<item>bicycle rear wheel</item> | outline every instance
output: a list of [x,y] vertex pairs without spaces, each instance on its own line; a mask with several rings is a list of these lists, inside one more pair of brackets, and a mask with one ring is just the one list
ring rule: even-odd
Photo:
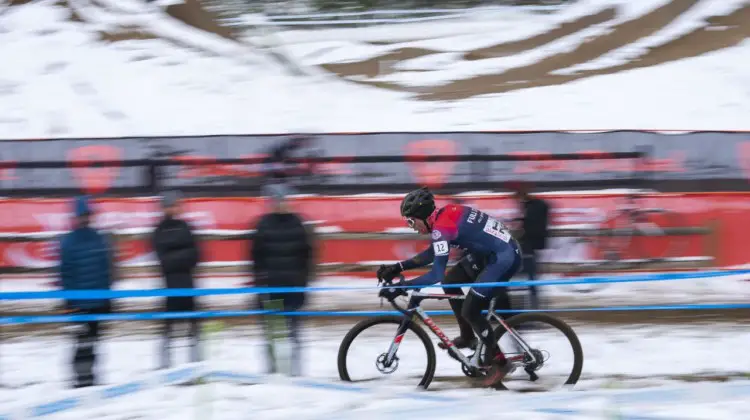
[[[515,370],[506,376],[502,383],[494,387],[498,389],[524,391],[553,389],[558,382],[560,387],[573,385],[579,380],[582,371],[584,358],[581,344],[576,334],[570,326],[559,318],[543,313],[524,313],[512,317],[506,322],[526,343],[531,348],[531,353],[524,351],[521,347],[502,325],[494,329],[498,344],[505,355],[509,363],[513,363]],[[558,344],[548,339],[560,333],[563,338]],[[571,359],[554,365],[549,362],[558,362],[564,359]],[[531,360],[531,355],[537,359],[536,363]]]
[[[426,389],[434,378],[436,367],[435,349],[427,333],[414,322],[410,322],[402,336],[396,337],[400,325],[405,321],[405,317],[391,316],[381,316],[364,320],[356,324],[344,337],[339,348],[337,363],[340,380],[351,382],[373,381],[390,377],[397,371],[404,375],[396,381],[403,384],[411,384],[416,380],[419,386]],[[395,363],[388,366],[384,365],[385,358],[394,342],[398,344]],[[375,332],[374,336],[368,337],[367,334]],[[426,359],[422,363],[415,359]]]

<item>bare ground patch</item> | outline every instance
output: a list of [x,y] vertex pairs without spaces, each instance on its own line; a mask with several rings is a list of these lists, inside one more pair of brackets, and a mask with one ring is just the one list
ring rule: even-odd
[[[465,60],[476,60],[497,57],[514,54],[539,47],[560,38],[612,19],[616,16],[616,8],[609,8],[595,14],[585,16],[570,22],[566,22],[551,30],[527,39],[512,42],[497,44],[489,47],[473,50],[464,54]],[[361,76],[374,77],[382,73],[382,63],[397,62],[445,52],[432,49],[406,47],[362,61],[343,63],[322,64],[323,68],[342,77]],[[394,43],[374,43],[369,44],[380,45],[396,44]]]
[[106,31],[99,31],[99,40],[106,42],[115,42],[133,40],[141,40],[158,39],[159,37],[154,34],[137,27],[121,27],[116,30]]
[[512,69],[500,74],[479,76],[454,82],[441,86],[419,95],[420,100],[448,100],[463,99],[483,94],[498,93],[527,88],[560,84],[588,76],[584,75],[554,75],[550,72],[593,60],[609,52],[635,42],[645,37],[652,35],[676,19],[700,1],[696,0],[675,0],[638,18],[614,26],[609,33],[587,40],[571,52],[557,54],[530,65]]
[[237,40],[236,34],[229,28],[220,25],[215,18],[210,12],[204,9],[197,0],[184,0],[179,4],[171,5],[166,8],[166,13],[171,16],[189,25],[201,30],[212,33],[231,40]]
[[346,63],[334,63],[320,65],[325,69],[340,76],[345,76],[365,75],[369,77],[374,77],[382,73],[382,67],[383,63],[403,61],[442,52],[434,50],[418,48],[404,47],[383,55],[377,56],[363,61]]
[[615,8],[607,8],[598,13],[581,17],[573,21],[563,23],[551,30],[523,40],[499,44],[492,46],[471,51],[464,55],[464,59],[471,61],[489,58],[501,57],[515,54],[537,48],[559,39],[573,34],[582,31],[595,25],[602,24],[615,18],[617,9]]
[[[716,16],[706,19],[706,25],[680,37],[659,46],[651,48],[639,56],[623,64],[606,68],[580,71],[570,74],[553,74],[553,72],[591,61],[612,51],[654,34],[669,24],[698,3],[698,0],[673,0],[673,1],[642,16],[613,27],[609,33],[588,40],[572,51],[555,55],[527,66],[512,69],[499,74],[484,75],[455,81],[436,87],[409,87],[390,82],[378,81],[356,81],[352,82],[394,91],[415,93],[417,99],[433,101],[458,100],[486,94],[501,93],[528,88],[557,85],[599,75],[612,74],[628,70],[654,66],[686,58],[691,58],[736,45],[750,37],[750,3],[726,16]],[[482,54],[509,54],[514,50],[511,43],[467,53],[467,58],[482,57]],[[593,14],[587,23],[596,22],[607,17],[606,9],[596,19]],[[333,71],[344,79],[350,73]],[[539,43],[545,40],[540,35],[535,42]],[[348,63],[350,70],[358,63]],[[561,31],[562,26],[555,31]]]

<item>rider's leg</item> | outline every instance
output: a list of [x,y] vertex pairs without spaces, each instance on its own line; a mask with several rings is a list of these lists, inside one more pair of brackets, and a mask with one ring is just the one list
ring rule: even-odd
[[[460,332],[460,335],[453,340],[454,345],[459,348],[474,347],[475,338],[471,324],[461,315],[464,302],[463,300],[450,300],[449,302],[452,310],[457,320]],[[465,284],[472,283],[473,279],[460,264],[453,267],[447,272],[442,284]],[[455,294],[464,295],[462,288],[444,288],[445,294]],[[440,348],[444,348],[443,342],[437,344]]]
[[496,350],[496,341],[492,327],[487,319],[481,312],[488,307],[491,298],[478,294],[472,287],[465,300],[462,310],[462,317],[469,322],[473,330],[485,346],[485,354],[490,359],[494,357]]
[[[464,305],[463,315],[467,318],[487,349],[489,355],[493,355],[496,345],[496,341],[490,325],[485,316],[481,314],[482,310],[487,308],[490,300],[497,295],[499,299],[496,305],[496,309],[504,309],[504,306],[511,306],[507,297],[507,290],[497,290],[501,287],[479,286],[471,289]],[[487,266],[477,278],[476,283],[508,282],[518,270],[521,264],[521,255],[514,247],[508,247],[505,251],[493,255]]]
[[[507,363],[504,355],[497,345],[497,339],[488,320],[481,312],[487,305],[497,291],[498,287],[479,286],[471,289],[464,306],[464,312],[482,341],[486,347],[485,360],[490,367],[483,381],[485,386],[495,386],[502,381],[513,368],[512,364]],[[477,279],[477,283],[506,282],[518,271],[521,264],[521,256],[516,247],[509,247],[506,251],[494,255],[489,264]]]

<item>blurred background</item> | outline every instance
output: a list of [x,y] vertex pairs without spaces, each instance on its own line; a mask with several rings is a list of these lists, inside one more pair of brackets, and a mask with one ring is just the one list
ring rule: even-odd
[[[750,283],[747,218],[750,82],[745,64],[750,33],[749,0],[581,0],[477,1],[5,0],[0,7],[0,175],[0,418],[185,418],[328,418],[408,416],[477,418],[498,407],[509,407],[497,416],[537,418],[609,418],[615,410],[626,418],[724,419],[750,415],[747,397]],[[437,348],[437,371],[426,395],[413,394],[421,354],[405,338],[401,369],[391,375],[375,371],[375,360],[394,341],[395,325],[366,338],[349,365],[370,369],[373,376],[354,386],[342,380],[339,345],[354,324],[392,308],[378,298],[375,273],[380,266],[408,259],[429,246],[430,239],[409,229],[398,210],[404,194],[425,185],[435,193],[438,206],[456,203],[478,208],[508,225],[524,247],[524,267],[513,280],[541,282],[539,286],[509,288],[514,311],[545,310],[570,324],[580,340],[586,360],[574,394],[557,401],[544,394],[488,393],[461,372],[461,366]],[[523,334],[550,353],[549,377],[558,378],[559,340],[533,328]],[[422,305],[450,338],[458,329],[447,302],[430,300]],[[61,292],[94,289],[133,292],[131,296],[75,300]],[[252,287],[325,287],[296,294],[257,295]],[[199,289],[204,295],[165,298],[162,289]],[[297,312],[293,317],[262,316],[261,309]],[[451,266],[463,255],[454,249]]]

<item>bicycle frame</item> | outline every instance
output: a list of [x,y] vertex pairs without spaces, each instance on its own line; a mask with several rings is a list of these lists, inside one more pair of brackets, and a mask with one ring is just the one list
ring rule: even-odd
[[[433,294],[418,292],[412,292],[407,308],[402,308],[394,300],[388,301],[395,309],[404,315],[404,319],[400,325],[386,355],[385,365],[390,366],[393,362],[399,347],[408,328],[416,315],[445,346],[448,352],[456,359],[468,368],[480,369],[479,361],[485,347],[480,341],[474,354],[469,358],[455,347],[453,343],[425,311],[421,308],[420,303],[424,300],[432,299],[437,300],[463,300],[467,297],[463,295],[441,294]],[[487,321],[496,320],[511,336],[521,347],[530,358],[532,363],[536,363],[536,358],[531,351],[530,347],[516,331],[507,324],[505,320],[494,313],[495,299],[492,299],[488,308]]]

